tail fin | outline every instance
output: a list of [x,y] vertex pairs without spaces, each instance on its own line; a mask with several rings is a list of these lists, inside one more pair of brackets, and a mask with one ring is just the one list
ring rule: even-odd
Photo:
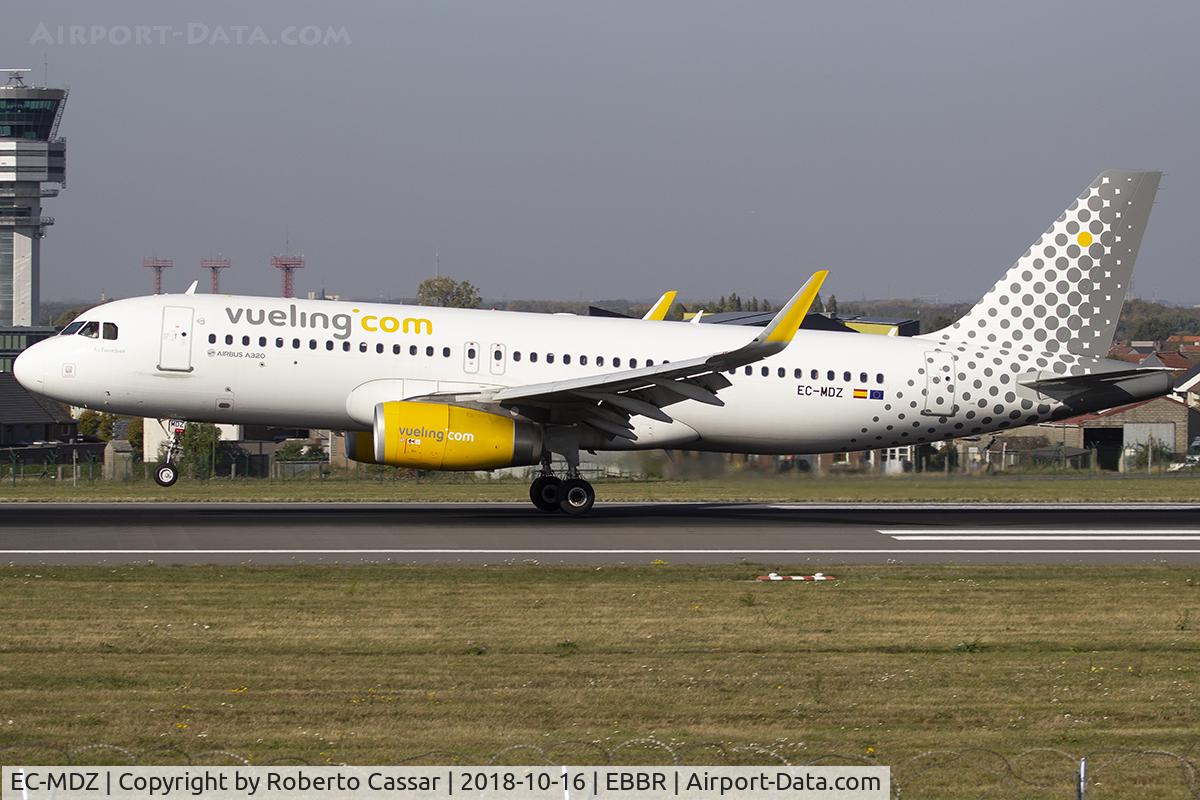
[[1162,172],[1110,170],[1099,175],[1001,279],[965,316],[948,328],[929,334],[930,338],[986,344],[1015,349],[1104,357],[1110,347]]

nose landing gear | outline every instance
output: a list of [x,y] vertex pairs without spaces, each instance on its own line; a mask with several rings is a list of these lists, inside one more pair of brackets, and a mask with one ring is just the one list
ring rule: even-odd
[[181,450],[181,439],[186,429],[186,421],[177,419],[171,419],[168,424],[169,428],[166,453],[164,462],[157,465],[153,476],[157,485],[166,488],[174,485],[178,479],[178,469],[174,462],[178,457]]

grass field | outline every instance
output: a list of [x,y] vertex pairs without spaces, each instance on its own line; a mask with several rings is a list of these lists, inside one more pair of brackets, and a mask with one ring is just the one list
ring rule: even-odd
[[[740,477],[688,480],[597,480],[598,502],[687,500],[692,501],[899,502],[1200,502],[1200,475],[1121,476],[1040,474],[1019,476],[951,477],[939,475],[812,477]],[[321,501],[372,502],[499,501],[528,502],[528,484],[517,480],[477,480],[454,476],[406,480],[295,480],[283,481],[241,480],[181,481],[171,489],[162,489],[150,482],[80,482],[77,486],[49,480],[22,480],[14,484],[0,481],[0,502],[139,501]]]
[[[648,745],[618,746],[633,739],[651,736],[680,749],[689,763],[773,763],[774,753],[799,764],[829,753],[833,763],[889,763],[905,797],[1069,797],[1072,765],[1065,754],[1022,752],[1046,747],[1074,755],[1112,748],[1159,749],[1196,756],[1200,666],[1200,567],[826,567],[839,581],[825,584],[756,584],[757,567],[548,568],[525,567],[0,568],[0,762],[61,758],[44,746],[1,749],[32,740],[67,749],[101,742],[126,747],[161,762],[221,749],[260,763],[291,757],[314,763],[485,762],[507,746],[532,744],[548,751],[510,750],[504,762],[663,763],[667,753]],[[1178,763],[1167,758],[1109,756],[1093,759],[1094,797],[1191,797]],[[1043,789],[1016,780],[995,752],[1009,757],[1018,776],[1047,784]],[[922,756],[930,750],[951,750],[956,756]],[[82,761],[104,760],[104,752],[92,750]]]

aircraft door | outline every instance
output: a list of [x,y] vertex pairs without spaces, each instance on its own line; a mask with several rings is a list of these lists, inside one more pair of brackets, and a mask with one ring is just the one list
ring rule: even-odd
[[955,380],[954,371],[956,358],[953,354],[935,351],[928,351],[924,354],[926,387],[925,396],[925,403],[922,413],[931,416],[948,416],[953,414],[955,409]]
[[490,370],[492,375],[500,375],[504,374],[506,365],[506,345],[499,343],[494,343],[489,346],[491,361],[491,365]]
[[477,373],[479,369],[479,344],[476,342],[466,342],[464,346],[464,372],[471,374]]
[[191,336],[193,316],[193,309],[188,307],[166,306],[163,310],[159,361],[158,370],[188,372],[192,371],[191,354]]

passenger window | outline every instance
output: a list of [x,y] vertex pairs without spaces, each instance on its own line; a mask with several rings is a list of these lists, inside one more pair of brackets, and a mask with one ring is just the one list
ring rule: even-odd
[[326,348],[329,352],[330,351],[334,350],[334,342],[331,340],[327,340],[326,344]]
[[258,343],[260,348],[261,347],[265,347],[267,344],[267,338],[265,337],[260,337]]
[[366,353],[368,349],[368,346],[366,342],[360,342],[359,349],[359,353]]
[[803,374],[803,370],[797,367],[794,371],[794,379],[801,379]]
[[385,349],[383,344],[381,343],[377,343],[376,348],[376,350],[377,354],[383,354]]
[[761,373],[762,377],[768,377],[770,371],[768,367],[764,366],[762,367],[761,368]]
[[316,350],[318,346],[318,342],[314,339],[309,341],[309,349],[312,350]]
[[588,357],[585,355],[581,355],[579,358],[579,362],[581,366],[586,366],[588,363]]
[[827,380],[832,381],[836,380],[835,379],[835,372],[832,370],[828,370],[827,373]]
[[427,346],[425,351],[427,357],[432,357],[434,354],[434,346]]
[[863,383],[867,382],[869,378],[868,374],[866,372],[862,372],[859,377],[859,381]]
[[345,340],[342,344],[342,348],[344,352],[350,352],[351,348],[351,343]]
[[633,369],[637,368],[638,363],[636,358],[631,358],[629,361],[629,366],[632,370]]
[[876,384],[880,384],[884,383],[884,376],[881,372],[876,375]]
[[777,373],[779,378],[783,378],[786,376],[786,372],[785,368],[781,367],[779,367],[777,371]]
[[852,373],[846,370],[843,374],[843,381],[848,382],[852,381]]
[[216,335],[214,334],[209,334],[208,339],[209,344],[215,344],[216,342]]
[[443,347],[442,352],[443,357],[450,357],[451,353],[451,348],[447,347]]
[[117,326],[113,323],[105,322],[103,325],[103,331],[102,335],[104,340],[117,340],[118,332]]
[[602,356],[597,356],[596,359],[596,366],[600,367],[604,366],[604,357]]
[[393,355],[401,355],[401,345],[395,344],[392,349]]
[[292,345],[294,349],[299,349],[301,346],[301,341],[297,338],[296,338],[292,340]]
[[418,352],[418,347],[415,345],[410,345],[409,352],[410,356],[416,356]]
[[646,361],[646,365],[647,367],[651,367],[654,365],[654,361],[651,359],[647,359]]
[[233,343],[233,336],[231,335],[226,335],[225,338],[225,344],[228,345],[232,345]]
[[570,366],[572,358],[570,354],[563,354],[563,363]]
[[73,335],[85,324],[81,322],[72,322],[61,331],[59,335]]
[[538,356],[537,352],[530,352],[529,357],[529,361],[535,363],[538,361]]
[[476,351],[474,347],[469,347],[467,353],[468,359],[474,360],[476,357]]
[[615,368],[619,368],[621,365],[621,361],[620,357],[614,357],[612,360],[612,366]]
[[249,346],[250,342],[250,337],[248,336],[243,336],[241,341],[243,346]]
[[554,363],[555,359],[555,355],[552,353],[547,353],[546,356],[546,362],[552,364]]
[[[521,360],[521,351],[513,351],[512,356],[513,361],[518,362]],[[500,351],[496,351],[495,357],[496,361],[500,359]]]
[[284,338],[276,338],[275,343],[276,348],[284,348]]
[[745,369],[745,374],[748,376],[752,375],[753,370],[751,366],[746,366]]

